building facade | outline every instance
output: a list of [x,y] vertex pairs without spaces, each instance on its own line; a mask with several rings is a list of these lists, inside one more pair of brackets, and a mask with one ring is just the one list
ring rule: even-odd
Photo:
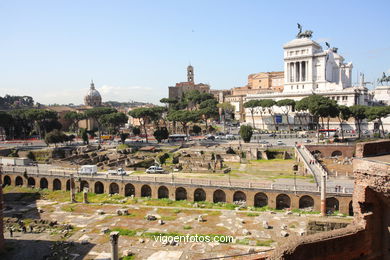
[[180,100],[183,98],[185,93],[192,90],[197,90],[201,92],[204,92],[209,93],[210,91],[210,86],[207,84],[201,83],[195,84],[194,77],[194,70],[193,66],[189,65],[187,68],[187,81],[185,82],[180,82],[175,84],[177,85],[168,87],[169,88],[169,92],[168,94],[169,98]]
[[[244,101],[266,99],[271,99],[277,101],[284,99],[290,99],[298,101],[307,96],[314,94],[325,96],[336,101],[340,105],[352,106],[355,105],[368,105],[370,102],[370,96],[368,90],[365,86],[352,86],[352,72],[353,66],[351,62],[345,63],[343,58],[338,52],[338,48],[332,48],[327,44],[328,48],[325,51],[318,43],[311,39],[311,33],[310,35],[300,36],[284,45],[284,86],[282,92],[278,92],[258,94],[247,94]],[[287,130],[288,128],[299,129],[310,129],[312,124],[310,116],[306,113],[296,112],[292,108],[273,106],[275,107],[264,109],[258,109],[255,114],[255,128],[275,130]],[[252,115],[249,109],[245,109],[245,119],[248,124],[252,124]],[[286,111],[290,111],[287,119]],[[333,125],[339,123],[335,121]]]

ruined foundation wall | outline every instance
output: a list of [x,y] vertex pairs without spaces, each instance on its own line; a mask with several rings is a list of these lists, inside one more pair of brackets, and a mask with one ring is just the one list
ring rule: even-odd
[[[297,239],[292,238],[275,250],[270,259],[301,259],[310,260],[341,259],[362,259],[369,260],[390,259],[390,163],[371,161],[364,158],[356,158],[353,162],[355,181],[353,198],[354,220],[352,224],[345,228],[308,236]],[[387,145],[387,141],[382,142],[376,142],[371,145],[364,144],[359,144],[359,154],[364,155],[369,154],[373,151],[379,152],[383,151],[381,147]]]

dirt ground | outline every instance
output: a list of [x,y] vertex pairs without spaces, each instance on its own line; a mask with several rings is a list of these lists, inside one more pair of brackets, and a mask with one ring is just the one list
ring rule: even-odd
[[333,176],[336,176],[336,172],[337,172],[337,176],[352,176],[353,172],[353,169],[352,164],[343,161],[343,158],[337,159],[339,158],[322,158],[321,161],[322,161],[321,164],[322,164],[327,168],[329,173]]
[[[263,251],[269,250],[282,243],[287,238],[280,236],[283,229],[291,236],[298,236],[300,232],[304,232],[308,221],[322,219],[317,215],[303,215],[297,213],[244,211],[213,209],[147,206],[141,205],[87,204],[50,201],[17,194],[23,198],[16,199],[11,194],[5,194],[6,217],[11,217],[16,214],[23,213],[22,219],[30,221],[37,219],[56,221],[62,224],[70,224],[74,229],[66,236],[57,229],[48,229],[30,233],[14,232],[12,239],[9,232],[5,232],[6,241],[9,249],[5,259],[42,259],[43,255],[63,254],[68,255],[70,259],[109,259],[110,253],[109,233],[113,230],[120,231],[119,246],[120,255],[126,250],[130,250],[134,255],[134,259],[198,259],[246,253],[250,250]],[[175,245],[165,245],[160,241],[155,241],[154,233],[160,233],[164,235],[220,235],[231,236],[235,239],[231,243],[181,242]],[[117,209],[127,209],[130,214],[126,216],[117,216]],[[330,217],[326,220],[344,221],[349,222],[351,218],[337,217]],[[154,215],[158,220],[149,221],[144,218],[149,214]],[[272,228],[268,229],[263,229],[263,221],[267,221]],[[197,221],[201,214],[204,222]],[[105,214],[99,214],[98,210],[102,210]],[[164,224],[160,225],[159,220],[163,220]]]

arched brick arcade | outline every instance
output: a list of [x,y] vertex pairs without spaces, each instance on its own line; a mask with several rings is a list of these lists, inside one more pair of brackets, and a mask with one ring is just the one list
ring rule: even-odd
[[152,193],[151,191],[151,187],[148,185],[143,185],[141,189],[141,197],[151,197]]
[[299,207],[300,209],[309,208],[314,208],[314,200],[311,196],[306,195],[302,196],[299,200]]
[[291,204],[291,200],[289,196],[285,194],[279,194],[276,198],[276,209],[282,210],[283,209],[290,208]]
[[236,191],[233,196],[233,202],[244,201],[246,202],[246,196],[244,192],[240,191]]
[[213,197],[213,202],[215,203],[222,202],[226,202],[226,195],[224,191],[219,189],[215,191],[214,190]]
[[4,186],[11,185],[11,178],[7,175],[5,175],[3,179],[3,184]]
[[178,200],[187,200],[187,193],[186,189],[182,187],[178,187],[176,190],[175,195],[175,199]]
[[194,201],[205,201],[206,199],[206,194],[204,190],[200,188],[197,188],[194,192]]
[[104,185],[99,181],[97,181],[96,183],[95,181],[94,190],[96,194],[100,194],[104,193]]
[[53,182],[53,190],[61,190],[61,181],[58,179],[54,179]]
[[167,187],[165,186],[160,186],[158,190],[158,198],[160,199],[165,198],[169,198],[169,191]]
[[257,207],[263,207],[268,205],[268,197],[265,193],[259,192],[260,193],[256,193],[254,197],[254,206]]
[[27,181],[28,185],[28,187],[35,187],[35,185],[36,183],[34,178],[30,177],[29,177]]
[[40,188],[43,189],[47,189],[48,187],[48,182],[46,178],[41,178],[40,181]]
[[18,186],[22,186],[23,184],[23,178],[19,176],[18,175],[15,179],[15,185]]
[[84,187],[85,188],[89,189],[89,183],[87,181],[83,180],[80,182],[80,192],[84,191]]
[[111,183],[109,187],[109,194],[119,194],[119,185],[116,183]]
[[339,211],[339,203],[338,199],[334,198],[335,197],[331,197],[326,199],[326,208],[327,212],[334,213],[332,212]]
[[129,183],[125,185],[125,196],[133,196],[131,195],[135,196],[135,189],[134,185],[133,185]]

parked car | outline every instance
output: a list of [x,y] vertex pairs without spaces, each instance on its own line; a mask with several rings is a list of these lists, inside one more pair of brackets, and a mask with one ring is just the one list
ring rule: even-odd
[[164,169],[162,167],[154,166],[150,166],[146,171],[146,173],[151,174],[160,173],[158,174],[165,173]]
[[234,140],[237,139],[233,136],[235,135],[232,135],[228,134],[227,136],[226,134],[226,140]]
[[215,140],[215,136],[211,135],[206,135],[208,136],[205,136],[204,140]]
[[308,139],[307,139],[303,142],[307,143],[311,143],[312,141]]
[[127,174],[125,170],[123,168],[119,168],[115,170],[109,170],[108,173],[110,175],[125,175]]
[[260,144],[269,144],[269,142],[264,140],[259,141]]
[[274,133],[273,133],[268,136],[270,137],[274,137],[278,136]]
[[279,140],[277,141],[277,145],[284,145],[283,141]]

